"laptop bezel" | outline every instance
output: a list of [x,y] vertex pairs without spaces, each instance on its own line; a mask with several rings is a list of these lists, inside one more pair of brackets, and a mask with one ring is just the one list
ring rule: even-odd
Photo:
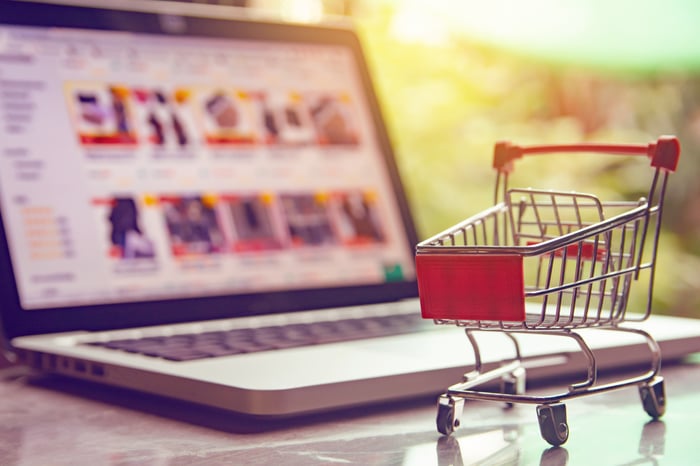
[[[30,310],[22,309],[13,271],[6,234],[0,211],[0,294],[0,314],[4,335],[8,340],[18,336],[76,330],[101,330],[296,311],[394,301],[418,296],[415,279],[369,285],[230,295]],[[173,22],[162,21],[162,15],[154,12],[120,10],[94,6],[61,5],[12,1],[4,3],[0,16],[0,24],[123,31],[127,32],[224,38],[332,44],[346,47],[352,52],[374,124],[377,140],[386,164],[404,227],[410,254],[417,242],[417,235],[392,148],[359,39],[351,26],[306,25],[247,18],[228,18],[201,15],[178,16],[176,31],[164,29]]]

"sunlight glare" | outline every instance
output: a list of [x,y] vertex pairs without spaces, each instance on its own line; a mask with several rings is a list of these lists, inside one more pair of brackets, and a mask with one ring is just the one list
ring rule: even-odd
[[286,0],[281,5],[281,13],[283,18],[288,21],[310,23],[322,21],[323,15],[323,6],[321,0]]
[[446,43],[448,39],[448,33],[444,19],[434,13],[430,7],[426,7],[425,1],[417,0],[410,0],[406,1],[398,2],[396,11],[390,27],[391,35],[399,41],[409,43],[419,43],[437,46]]

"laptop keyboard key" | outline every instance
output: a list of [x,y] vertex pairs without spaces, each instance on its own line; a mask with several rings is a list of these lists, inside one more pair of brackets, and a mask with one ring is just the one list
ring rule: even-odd
[[188,361],[206,358],[274,350],[328,343],[333,343],[373,337],[396,335],[415,331],[421,328],[434,328],[434,326],[426,326],[420,315],[407,315],[387,316],[301,324],[291,324],[287,326],[273,326],[250,329],[236,329],[225,331],[211,331],[200,333],[125,339],[106,342],[93,342],[87,344],[152,357],[158,357],[172,361]]

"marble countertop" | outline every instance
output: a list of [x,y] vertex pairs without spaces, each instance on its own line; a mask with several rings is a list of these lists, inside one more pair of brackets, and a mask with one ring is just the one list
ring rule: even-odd
[[700,418],[700,358],[691,358],[683,363],[663,368],[669,407],[660,421],[652,422],[643,409],[635,386],[567,401],[570,438],[563,447],[553,448],[540,437],[534,405],[519,405],[507,410],[499,402],[466,402],[461,428],[448,438],[435,431],[435,400],[431,398],[277,421],[257,421],[186,403],[63,378],[33,375],[21,367],[0,369],[0,464],[5,466],[24,465],[60,466],[93,465],[310,465],[489,465],[627,465],[638,464],[683,465],[697,464],[700,448],[695,429]]

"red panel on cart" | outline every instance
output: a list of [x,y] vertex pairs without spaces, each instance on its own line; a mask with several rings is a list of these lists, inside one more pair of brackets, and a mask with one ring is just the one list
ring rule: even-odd
[[421,308],[423,318],[432,319],[465,320],[482,320],[520,322],[525,320],[523,268],[523,257],[518,255],[417,254],[416,261]]

